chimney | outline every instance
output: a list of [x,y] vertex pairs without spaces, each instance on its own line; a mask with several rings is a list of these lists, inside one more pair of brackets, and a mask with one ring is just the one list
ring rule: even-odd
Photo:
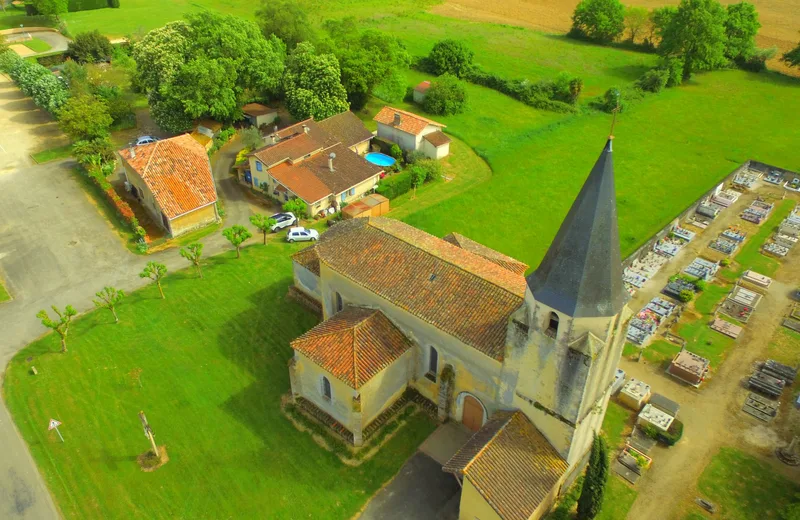
[[396,112],[395,111],[393,124],[397,126],[399,126],[401,122],[401,117],[400,113]]
[[131,159],[136,157],[136,153],[135,146],[130,146],[129,151]]
[[336,154],[334,153],[330,153],[328,162],[329,168],[330,171],[333,172],[335,171],[333,163],[333,161],[336,157]]
[[306,125],[304,123],[303,128],[303,130],[305,134],[309,134],[310,130],[310,128]]

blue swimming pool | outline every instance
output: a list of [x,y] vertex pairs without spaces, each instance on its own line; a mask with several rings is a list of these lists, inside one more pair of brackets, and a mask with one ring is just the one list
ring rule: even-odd
[[397,161],[395,159],[389,156],[382,153],[373,152],[366,154],[365,159],[371,163],[379,166],[386,167],[394,165]]

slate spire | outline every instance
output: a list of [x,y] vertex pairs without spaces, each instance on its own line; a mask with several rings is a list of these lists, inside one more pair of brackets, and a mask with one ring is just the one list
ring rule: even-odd
[[612,150],[612,136],[608,141],[574,202],[540,265],[527,279],[528,286],[536,300],[572,317],[611,317],[620,312],[628,298],[622,279],[622,267],[619,241]]

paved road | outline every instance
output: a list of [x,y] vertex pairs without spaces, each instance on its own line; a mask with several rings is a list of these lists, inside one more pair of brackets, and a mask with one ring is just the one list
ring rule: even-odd
[[[187,263],[174,249],[143,257],[130,253],[111,226],[99,212],[72,173],[73,162],[67,161],[35,165],[28,154],[33,151],[64,143],[56,125],[19,92],[7,78],[0,76],[0,188],[0,274],[13,298],[11,302],[0,304],[0,366],[4,367],[16,352],[46,331],[35,317],[36,312],[53,304],[60,306],[71,304],[80,312],[91,310],[93,294],[107,284],[126,290],[136,289],[147,282],[137,276],[148,259],[163,262],[172,270],[186,267]],[[58,517],[56,509],[34,465],[3,404],[0,408],[0,518],[11,520],[29,519],[46,520]],[[230,194],[233,199],[226,202],[229,216],[225,224],[247,223],[250,212],[258,209],[234,190],[235,184],[226,182],[226,174],[220,174],[220,196]],[[203,240],[207,257],[228,250],[231,245],[217,232]],[[221,154],[231,162],[235,152],[235,144]]]

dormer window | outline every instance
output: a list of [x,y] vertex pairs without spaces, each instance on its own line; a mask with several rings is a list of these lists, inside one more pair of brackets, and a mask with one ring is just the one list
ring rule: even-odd
[[551,312],[549,318],[548,326],[546,330],[545,329],[545,334],[550,337],[555,338],[557,335],[559,323],[559,317],[555,312]]

